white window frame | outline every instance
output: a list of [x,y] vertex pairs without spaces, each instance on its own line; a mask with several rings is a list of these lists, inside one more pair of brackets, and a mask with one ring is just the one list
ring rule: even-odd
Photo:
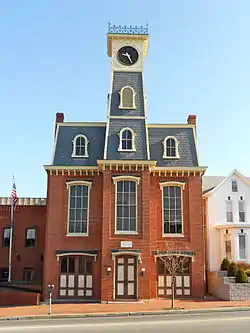
[[[128,127],[124,127],[126,128],[121,129],[119,133],[118,134],[119,140],[119,144],[118,151],[123,152],[135,152],[136,150],[135,143],[135,139],[136,135],[134,131],[132,131],[134,130]],[[122,149],[122,136],[125,131],[130,131],[132,135],[132,149]]]
[[[246,210],[244,197],[242,200],[238,200],[238,217],[239,223],[246,223]],[[240,213],[244,213],[244,221],[240,221]],[[240,211],[240,203],[244,204],[243,205],[243,211]]]
[[[85,236],[89,236],[89,220],[90,208],[90,191],[92,187],[92,182],[86,181],[68,181],[70,182],[66,182],[66,184],[68,192],[68,208],[67,227],[67,232],[66,236],[70,236],[78,237]],[[87,232],[85,233],[70,233],[69,231],[70,213],[70,190],[71,186],[75,186],[73,185],[83,185],[88,187],[88,199],[87,210],[88,208],[87,217]]]
[[[233,201],[230,199],[231,200],[227,199],[226,202],[226,215],[225,217],[226,223],[233,223],[234,221],[234,216]],[[232,215],[232,221],[228,221],[228,213],[231,213]],[[231,206],[231,211],[228,211],[228,206],[229,202]]]
[[[162,194],[162,237],[184,237],[184,207],[183,196],[183,192],[185,188],[185,184],[184,182],[168,181],[167,182],[163,182],[159,183]],[[171,186],[181,187],[181,205],[182,211],[181,209],[182,227],[182,233],[169,233],[165,234],[164,231],[164,193],[163,189],[166,187],[170,187]]]
[[[241,261],[247,261],[248,254],[247,247],[247,234],[245,233],[238,233],[238,238],[237,236],[238,243],[237,248],[238,246],[238,260]],[[245,238],[245,258],[240,258],[240,236],[244,236]]]
[[[82,134],[78,134],[77,137],[76,135],[72,141],[73,143],[73,151],[71,156],[74,157],[80,158],[84,158],[89,157],[88,150],[88,146],[89,142],[88,138],[84,135]],[[83,138],[85,142],[85,148],[84,155],[77,155],[76,152],[76,143],[78,138]]]
[[[238,185],[237,179],[231,179],[231,192],[233,193],[237,193],[238,191]],[[236,188],[237,190],[235,191],[233,191],[233,186],[234,188],[233,183],[234,181],[236,184]]]
[[[120,100],[119,109],[127,109],[129,110],[136,109],[135,98],[136,93],[134,89],[132,88],[134,87],[129,86],[125,86],[122,88],[121,89],[119,93],[120,95]],[[131,107],[127,107],[123,105],[123,93],[125,89],[129,89],[128,88],[131,90],[133,99],[133,105]]]
[[[163,144],[163,154],[162,158],[167,159],[178,159],[180,158],[179,151],[179,141],[173,136],[167,136],[167,138],[166,136],[162,142]],[[167,153],[167,142],[169,139],[173,139],[175,141],[175,145],[176,155],[174,156],[168,156]]]
[[[116,176],[111,178],[113,178],[113,182],[115,186],[115,234],[132,235],[137,235],[138,233],[138,186],[140,182],[140,177],[133,176],[127,175],[128,176],[125,175],[121,176]],[[136,195],[135,193],[136,199],[136,221],[135,226],[136,224],[136,230],[134,231],[118,231],[117,228],[117,183],[120,181],[132,181],[136,182]]]

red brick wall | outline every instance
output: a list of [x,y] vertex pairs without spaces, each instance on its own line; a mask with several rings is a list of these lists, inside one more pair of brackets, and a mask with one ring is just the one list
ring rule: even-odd
[[[90,191],[89,236],[84,237],[84,236],[77,237],[71,236],[66,236],[67,230],[68,208],[68,191],[66,186],[66,182],[72,180],[79,180],[79,177],[73,177],[58,175],[52,175],[48,177],[47,219],[46,224],[45,255],[44,259],[45,263],[44,268],[44,285],[43,296],[45,300],[48,297],[47,292],[47,288],[48,284],[55,284],[54,297],[58,298],[59,272],[59,261],[57,261],[55,251],[58,250],[101,250],[102,209],[102,176],[81,177],[80,180],[92,181],[92,187]],[[101,256],[98,254],[96,264],[94,265],[93,280],[99,283],[100,279]],[[93,299],[100,299],[100,284],[94,290]]]
[[[40,258],[44,251],[45,227],[45,222],[46,206],[18,206],[14,214],[14,233],[12,253],[12,280],[17,281],[23,281],[23,268],[27,267],[35,269],[35,280],[41,284],[43,272],[42,273],[43,263]],[[0,267],[8,267],[9,248],[2,248],[3,229],[9,227],[10,223],[10,206],[0,206],[0,232],[1,236],[0,241],[1,241],[0,248]],[[36,244],[35,248],[26,248],[25,246],[26,228],[31,227],[36,228]],[[20,256],[20,260],[18,260],[18,256]]]
[[13,306],[11,305],[18,306],[38,305],[40,304],[40,294],[38,293],[25,292],[11,291],[0,291],[0,306]]

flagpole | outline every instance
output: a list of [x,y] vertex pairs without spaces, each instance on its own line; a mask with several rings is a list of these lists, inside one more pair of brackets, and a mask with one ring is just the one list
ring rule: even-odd
[[13,227],[14,215],[14,211],[13,198],[11,198],[11,206],[10,223],[10,235],[9,254],[9,265],[8,278],[8,282],[11,282],[11,278],[12,262],[12,251],[13,235]]

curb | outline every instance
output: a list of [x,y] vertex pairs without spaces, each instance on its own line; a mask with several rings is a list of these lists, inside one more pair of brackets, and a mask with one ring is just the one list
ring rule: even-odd
[[185,315],[212,313],[217,313],[250,311],[250,306],[246,307],[232,307],[216,308],[206,309],[174,310],[147,311],[143,312],[128,312],[106,313],[99,313],[77,314],[67,314],[37,315],[5,317],[0,317],[0,321],[7,321],[30,320],[54,319],[67,319],[76,318],[80,319],[89,318],[103,318],[107,317],[111,318],[114,317],[143,316],[152,315],[150,316],[157,315],[166,315],[164,316],[173,315],[182,315],[187,314]]

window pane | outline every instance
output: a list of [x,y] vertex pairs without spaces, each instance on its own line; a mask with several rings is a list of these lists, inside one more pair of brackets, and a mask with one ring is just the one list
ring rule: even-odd
[[129,181],[123,180],[117,182],[117,187],[116,185],[117,190],[116,215],[117,219],[116,224],[117,222],[117,231],[136,231],[136,213],[137,209],[136,204],[136,186],[137,186],[135,181]]
[[61,273],[67,273],[67,258],[62,258],[61,261],[61,270],[60,268]]
[[92,274],[93,268],[92,260],[87,260],[86,263],[86,274]]
[[70,187],[70,204],[69,225],[69,233],[84,233],[86,232],[82,230],[87,230],[88,216],[88,194],[89,196],[88,186],[84,185],[75,185]]
[[133,90],[130,88],[124,88],[122,91],[122,99],[123,105],[121,106],[129,108],[133,108],[133,98],[134,100]]
[[68,260],[68,273],[74,273],[75,271],[75,258],[73,257],[69,257]]
[[170,233],[179,234],[183,232],[182,207],[182,197],[181,192],[182,190],[180,186],[167,186],[163,188],[163,207],[164,211],[163,218],[164,234]]

